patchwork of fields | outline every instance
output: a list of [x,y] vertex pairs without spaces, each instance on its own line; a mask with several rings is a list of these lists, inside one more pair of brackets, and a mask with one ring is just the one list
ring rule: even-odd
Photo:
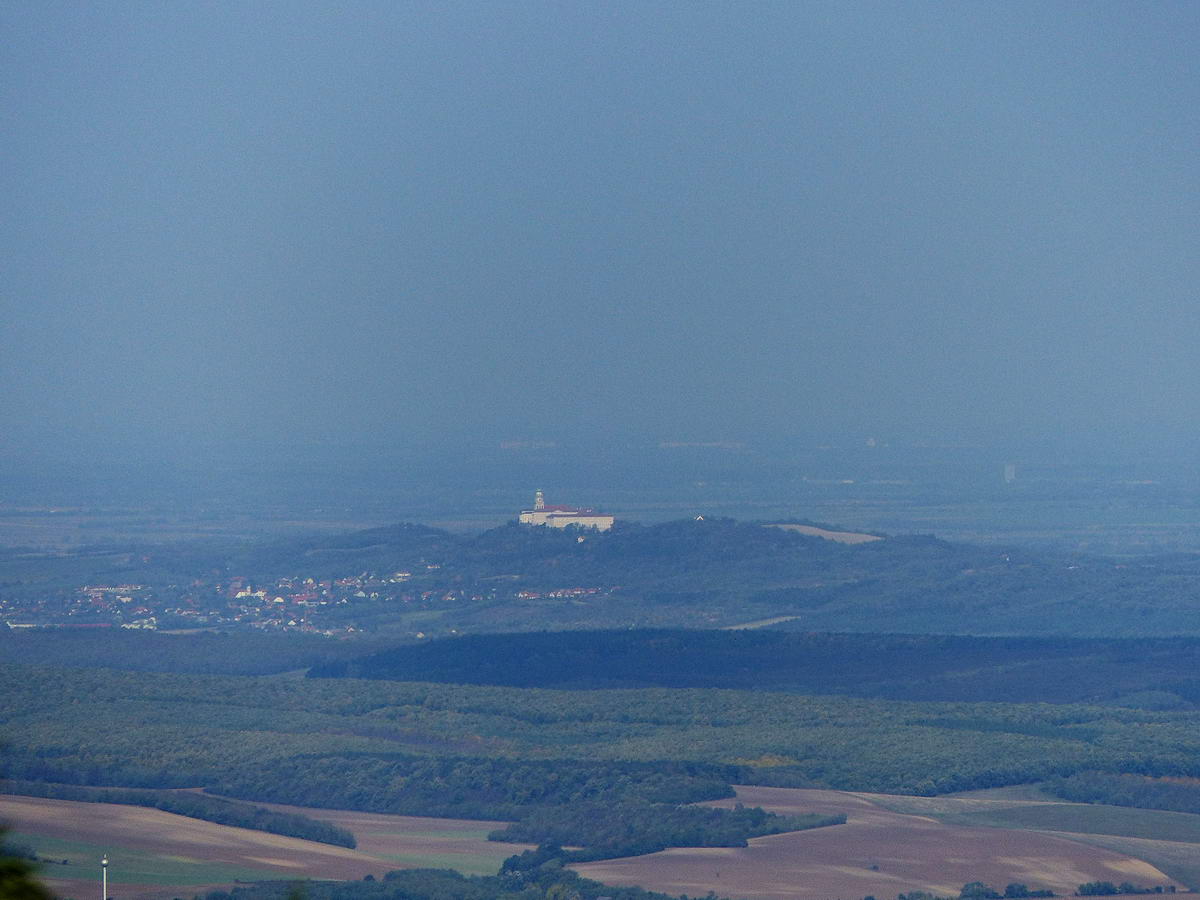
[[[966,882],[982,881],[1000,889],[1012,881],[1069,895],[1085,881],[1126,881],[1145,886],[1174,884],[1184,887],[1155,866],[1128,853],[1084,843],[1073,836],[1020,829],[947,824],[931,816],[895,812],[878,803],[886,796],[833,791],[739,786],[737,798],[718,802],[722,806],[739,802],[786,814],[798,810],[846,814],[846,825],[753,839],[746,849],[679,848],[647,856],[597,862],[574,867],[583,876],[618,885],[637,884],[650,889],[696,897],[712,890],[720,895],[768,900],[822,900],[871,896],[885,898],[917,889],[955,897]],[[996,801],[1007,808],[1016,801]],[[895,798],[920,802],[926,798]]]
[[[970,796],[929,798],[834,791],[742,786],[736,798],[713,803],[718,806],[757,805],[781,813],[846,814],[846,825],[752,839],[746,848],[686,848],[574,866],[580,874],[599,881],[692,896],[708,894],[757,900],[825,900],[873,895],[883,899],[917,889],[954,897],[965,882],[979,880],[1001,888],[1013,881],[1070,895],[1082,882],[1102,880],[1185,889],[1200,882],[1200,816],[1014,798],[1011,791],[977,792]],[[70,861],[45,865],[43,875],[60,896],[83,897],[94,891],[100,855],[110,855],[111,894],[123,898],[188,896],[207,888],[258,879],[357,879],[409,867],[452,868],[468,874],[494,874],[503,859],[526,847],[487,841],[486,836],[499,822],[400,816],[273,805],[274,809],[303,813],[352,830],[359,841],[355,850],[204,822],[145,808],[0,795],[0,818],[15,826],[15,840],[35,846],[43,857]]]
[[141,807],[0,795],[0,819],[13,827],[12,842],[33,846],[43,858],[69,862],[44,864],[41,875],[58,895],[66,897],[91,896],[97,889],[100,858],[107,853],[110,861],[110,894],[119,897],[176,897],[241,881],[276,879],[360,879],[369,874],[378,878],[390,870],[414,867],[453,868],[469,874],[493,874],[505,858],[526,846],[488,842],[486,834],[505,823],[370,814],[335,810],[302,810],[307,814],[351,829],[360,846],[355,850],[263,832],[226,826]]

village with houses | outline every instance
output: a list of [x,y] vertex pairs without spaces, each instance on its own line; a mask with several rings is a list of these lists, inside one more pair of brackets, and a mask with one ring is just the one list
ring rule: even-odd
[[[332,577],[303,573],[263,578],[252,573],[193,579],[184,584],[110,583],[90,582],[70,589],[13,597],[0,590],[0,621],[10,630],[45,628],[180,631],[214,629],[290,631],[335,636],[371,629],[372,623],[414,612],[498,601],[574,600],[604,596],[606,589],[593,585],[563,585],[540,591],[501,583],[465,587],[440,577],[441,561],[421,559],[415,565],[386,571],[372,570]],[[615,518],[588,508],[546,504],[539,489],[532,509],[519,511],[517,521],[520,525],[556,529],[573,528],[583,533],[611,530]],[[413,629],[412,636],[425,637],[424,631]]]

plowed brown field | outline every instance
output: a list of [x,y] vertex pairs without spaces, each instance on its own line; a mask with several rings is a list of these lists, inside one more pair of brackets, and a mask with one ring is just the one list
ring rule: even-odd
[[1002,888],[1012,881],[1071,895],[1082,882],[1102,880],[1150,885],[1174,883],[1157,868],[1131,856],[1057,836],[1028,831],[944,825],[929,817],[890,812],[861,795],[830,791],[739,786],[737,798],[712,805],[730,806],[738,802],[782,813],[845,813],[847,824],[753,839],[747,848],[673,849],[646,856],[594,862],[573,867],[586,877],[618,885],[636,885],[673,894],[702,896],[711,890],[720,896],[788,900],[876,897],[888,898],[917,889],[955,897],[966,882],[981,881]]
[[60,896],[83,897],[97,893],[100,855],[110,856],[110,896],[190,896],[205,887],[227,886],[236,879],[359,879],[370,873],[377,878],[394,869],[424,866],[494,873],[504,858],[527,847],[486,841],[487,832],[505,823],[379,815],[344,811],[288,808],[351,829],[360,844],[355,850],[257,831],[220,825],[143,807],[0,795],[0,819],[14,829],[20,841],[38,846],[38,838],[49,839],[56,852],[46,855],[70,857],[72,866],[44,866],[42,876]]
[[[905,798],[815,790],[739,787],[737,798],[712,805],[730,806],[737,802],[781,812],[845,813],[848,824],[756,839],[747,848],[685,849],[576,866],[582,875],[612,884],[637,885],[674,894],[779,900],[854,900],[871,894],[883,900],[917,889],[955,897],[964,882],[979,880],[1000,888],[1014,881],[1068,895],[1086,880],[1128,881],[1148,886],[1173,883],[1159,869],[1129,854],[1138,843],[1109,838],[1111,849],[1044,832],[943,824],[923,814],[926,806],[1010,806],[1021,801]],[[94,896],[101,852],[111,856],[110,894],[121,898],[186,896],[247,878],[353,879],[411,866],[453,867],[466,872],[495,872],[503,858],[525,848],[486,841],[486,833],[501,823],[400,816],[277,806],[336,823],[354,832],[360,846],[353,850],[205,822],[137,807],[0,795],[0,819],[12,824],[21,840],[41,836],[73,864],[46,866],[47,879],[61,896]],[[883,803],[909,810],[903,813],[885,809]]]

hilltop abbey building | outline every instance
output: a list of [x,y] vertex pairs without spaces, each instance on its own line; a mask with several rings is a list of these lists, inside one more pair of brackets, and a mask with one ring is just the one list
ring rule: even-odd
[[535,503],[532,509],[522,510],[519,515],[519,523],[531,525],[544,525],[557,528],[576,526],[583,528],[593,528],[599,531],[605,531],[613,526],[614,516],[597,513],[593,508],[577,508],[566,506],[545,504],[543,492],[539,489],[535,495]]

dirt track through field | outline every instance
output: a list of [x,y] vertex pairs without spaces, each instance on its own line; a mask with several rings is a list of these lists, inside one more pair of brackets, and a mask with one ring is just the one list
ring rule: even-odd
[[721,896],[785,900],[826,900],[830,898],[891,897],[917,889],[955,897],[966,882],[981,881],[1002,888],[1012,881],[1071,895],[1082,882],[1104,880],[1149,885],[1173,883],[1167,876],[1149,864],[1127,855],[1061,837],[1026,831],[944,825],[929,817],[890,812],[863,796],[832,791],[739,787],[737,798],[711,805],[731,806],[738,802],[782,813],[846,814],[847,824],[754,839],[747,848],[672,849],[647,856],[576,865],[581,875],[614,884],[640,886],[669,893],[702,896],[710,890]]

